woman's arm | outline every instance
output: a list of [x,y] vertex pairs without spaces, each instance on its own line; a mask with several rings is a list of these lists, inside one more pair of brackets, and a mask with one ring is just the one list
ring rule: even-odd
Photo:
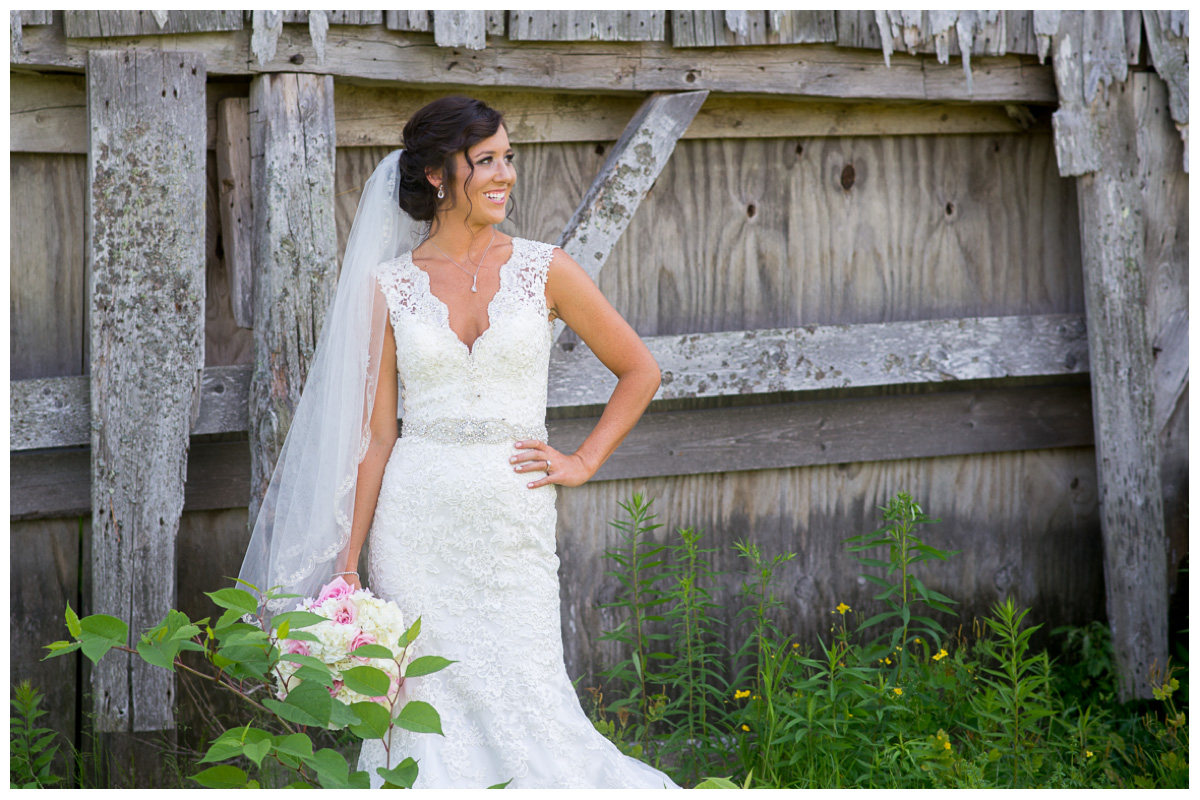
[[545,470],[546,458],[552,462],[551,470],[529,484],[531,489],[550,483],[577,486],[591,478],[635,425],[659,387],[661,374],[657,363],[638,335],[611,305],[585,271],[562,250],[556,250],[550,265],[546,288],[547,302],[553,314],[563,319],[588,346],[598,359],[617,376],[618,382],[595,428],[573,454],[565,455],[540,442],[517,442],[517,449],[524,451],[513,458],[518,472]]
[[[378,382],[370,422],[370,439],[366,453],[358,468],[350,542],[347,549],[344,571],[359,571],[359,557],[371,526],[381,487],[384,470],[398,436],[397,411],[397,384],[396,347],[390,319],[385,325],[385,336],[382,348]],[[361,588],[361,578],[356,575],[345,575],[346,581],[356,589]]]

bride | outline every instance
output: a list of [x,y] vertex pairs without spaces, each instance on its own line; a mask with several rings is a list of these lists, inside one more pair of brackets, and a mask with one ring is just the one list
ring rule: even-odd
[[[386,156],[364,188],[344,258],[339,285],[300,403],[261,508],[241,576],[244,581],[308,595],[337,574],[360,586],[360,556],[369,537],[367,568],[372,591],[399,604],[407,619],[423,619],[417,649],[456,661],[440,672],[407,682],[407,698],[429,701],[441,714],[444,737],[395,730],[386,750],[381,740],[366,740],[358,764],[379,784],[374,768],[412,756],[419,764],[417,787],[483,787],[511,780],[510,787],[674,787],[664,774],[622,754],[587,720],[565,669],[561,636],[554,485],[578,486],[592,477],[638,420],[659,385],[660,371],[649,351],[577,263],[555,246],[507,236],[493,227],[505,220],[516,181],[513,152],[500,114],[479,101],[455,96],[440,99],[415,112],[403,130],[405,149]],[[563,453],[546,443],[545,418],[548,366],[555,318],[568,323],[619,381],[595,428],[574,453]]]

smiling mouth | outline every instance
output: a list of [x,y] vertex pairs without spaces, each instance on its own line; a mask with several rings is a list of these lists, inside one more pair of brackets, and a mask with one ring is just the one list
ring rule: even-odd
[[498,203],[503,202],[507,196],[507,191],[502,191],[500,192],[489,192],[484,194],[488,199]]

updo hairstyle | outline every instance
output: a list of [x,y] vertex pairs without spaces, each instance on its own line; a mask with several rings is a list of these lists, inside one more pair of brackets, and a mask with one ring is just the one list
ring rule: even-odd
[[[404,149],[399,161],[398,203],[403,210],[417,221],[433,221],[438,205],[437,190],[427,179],[426,172],[442,170],[444,189],[454,204],[455,165],[453,156],[494,135],[503,123],[502,114],[478,100],[459,95],[442,97],[426,105],[412,115],[403,129]],[[468,157],[468,169],[472,175],[474,168]]]

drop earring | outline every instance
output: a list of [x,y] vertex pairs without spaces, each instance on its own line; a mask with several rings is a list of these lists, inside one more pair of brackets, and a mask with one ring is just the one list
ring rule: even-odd
[[444,191],[443,187],[439,186],[438,189],[437,196],[439,200],[444,198]]

